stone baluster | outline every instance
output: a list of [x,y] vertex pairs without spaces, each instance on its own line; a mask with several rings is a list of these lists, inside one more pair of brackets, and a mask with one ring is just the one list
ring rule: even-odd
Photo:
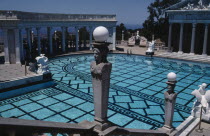
[[168,92],[167,90],[164,94],[165,100],[165,120],[164,125],[161,129],[160,127],[159,130],[164,132],[168,134],[170,134],[174,129],[173,125],[172,124],[173,120],[174,110],[177,94],[177,93],[174,92],[174,89],[177,81],[176,80],[176,74],[172,72],[167,75],[168,80],[167,84]]
[[207,56],[207,52],[206,54],[207,50],[207,46],[208,36],[208,25],[210,24],[205,24],[205,29],[204,40],[203,47],[203,51],[202,55]]

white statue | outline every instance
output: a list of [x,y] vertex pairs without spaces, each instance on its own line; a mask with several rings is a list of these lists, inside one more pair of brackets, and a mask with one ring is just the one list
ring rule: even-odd
[[192,116],[196,117],[200,117],[201,107],[203,107],[203,111],[202,112],[203,116],[202,118],[207,121],[210,121],[210,93],[209,89],[207,92],[205,89],[207,86],[207,84],[205,83],[201,84],[203,85],[199,85],[199,89],[198,90],[194,90],[191,94],[195,96],[197,100],[194,102],[193,107],[191,114]]
[[45,74],[49,72],[48,63],[48,58],[43,55],[45,54],[40,54],[40,56],[36,57],[37,62],[38,64],[38,68],[37,73],[40,74]]
[[129,38],[128,43],[128,45],[134,46],[135,44],[135,36],[131,36],[133,37]]
[[199,0],[198,5],[202,7],[203,7],[203,0]]
[[140,39],[139,32],[138,30],[137,32],[136,39]]
[[156,41],[151,41],[153,42],[149,42],[149,46],[146,52],[154,52],[154,42]]

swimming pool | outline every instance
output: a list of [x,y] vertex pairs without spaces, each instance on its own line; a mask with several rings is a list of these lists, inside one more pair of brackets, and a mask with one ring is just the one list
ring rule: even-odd
[[[192,104],[194,102],[194,98],[190,93],[204,82],[208,84],[210,83],[210,66],[206,64],[197,63],[157,58],[150,58],[142,56],[132,55],[128,56],[124,54],[109,54],[108,59],[113,65],[111,76],[111,80],[109,98],[109,103],[108,120],[122,127],[128,128],[149,129],[156,129],[163,126],[164,118],[164,98],[163,94],[166,90],[166,75],[170,72],[175,72],[177,75],[177,82],[175,90],[178,94],[176,102],[173,126],[174,125],[176,127],[185,119],[190,115]],[[39,120],[76,123],[85,120],[93,121],[94,117],[93,94],[90,71],[90,63],[93,59],[93,54],[86,54],[84,55],[75,55],[51,59],[49,65],[54,80],[57,84],[55,86],[44,89],[42,89],[29,93],[0,101],[0,114],[4,117],[15,117],[23,119]]]

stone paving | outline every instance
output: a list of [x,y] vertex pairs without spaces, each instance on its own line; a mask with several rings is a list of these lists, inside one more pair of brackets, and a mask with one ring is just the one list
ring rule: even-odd
[[[35,73],[33,73],[29,71],[28,70],[26,75],[25,74],[25,65],[17,64],[10,64],[8,65],[0,64],[0,82],[8,81],[18,77],[22,77],[27,76],[34,74]],[[28,69],[28,67],[26,68]]]
[[210,134],[210,124],[205,122],[202,122],[201,125],[202,132],[199,132],[198,130],[199,126],[198,126],[188,135],[191,136],[209,136]]

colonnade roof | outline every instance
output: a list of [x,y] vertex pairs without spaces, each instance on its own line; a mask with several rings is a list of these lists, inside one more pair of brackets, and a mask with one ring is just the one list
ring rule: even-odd
[[0,20],[10,20],[29,21],[112,21],[116,22],[116,15],[112,14],[113,15],[107,14],[69,14],[51,13],[44,13],[26,12],[21,11],[7,10],[0,10]]

